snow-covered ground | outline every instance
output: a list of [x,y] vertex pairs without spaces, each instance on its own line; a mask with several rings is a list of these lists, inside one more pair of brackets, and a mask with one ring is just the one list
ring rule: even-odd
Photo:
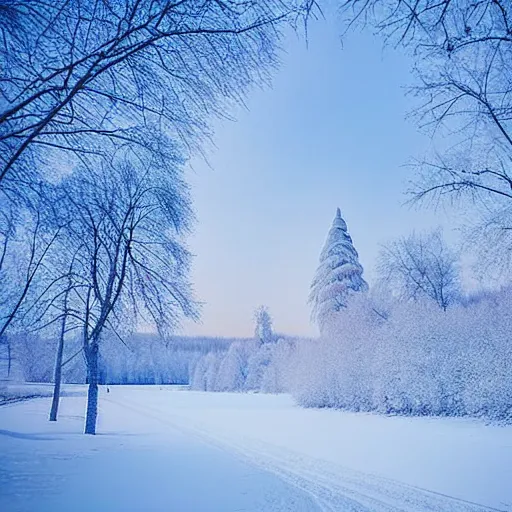
[[44,383],[40,384],[36,383],[15,383],[8,381],[0,381],[0,405],[6,402],[21,400],[29,398],[52,396],[53,389],[53,385]]
[[82,435],[85,396],[76,396],[80,388],[72,388],[72,395],[62,399],[60,420],[55,424],[46,421],[50,399],[44,398],[0,407],[0,511],[79,511],[274,511],[457,511],[512,510],[512,427],[488,426],[479,421],[467,420],[386,417],[296,407],[287,395],[201,393],[156,386],[138,387],[120,386],[101,391],[101,402],[97,437]]

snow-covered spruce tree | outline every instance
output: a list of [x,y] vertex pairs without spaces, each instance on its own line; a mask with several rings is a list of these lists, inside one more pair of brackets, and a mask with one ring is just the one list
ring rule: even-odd
[[337,207],[337,212],[321,253],[317,270],[311,286],[309,301],[312,306],[312,317],[317,323],[321,332],[323,331],[326,321],[330,316],[346,307],[348,297],[352,292],[368,291],[368,286],[362,276],[363,269],[358,260],[358,254],[347,231],[347,225],[341,215],[340,209]]
[[274,338],[272,328],[272,318],[268,311],[267,307],[262,305],[256,309],[254,316],[256,324],[255,327],[255,339],[262,343],[267,343],[272,342]]

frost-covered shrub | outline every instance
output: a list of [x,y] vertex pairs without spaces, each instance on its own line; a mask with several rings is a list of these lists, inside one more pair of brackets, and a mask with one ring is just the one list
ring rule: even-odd
[[207,365],[206,356],[201,356],[198,360],[193,369],[191,369],[190,388],[194,390],[201,391],[207,391],[206,381],[205,377],[207,369]]
[[292,388],[290,384],[295,374],[292,359],[296,358],[296,344],[295,340],[281,338],[274,343],[261,344],[258,340],[249,340],[233,343],[225,353],[217,353],[214,358],[210,353],[201,357],[191,372],[191,388],[196,390],[240,392],[247,391],[260,391],[270,393],[278,393],[288,391]]
[[220,364],[222,359],[221,355],[213,352],[209,352],[205,357],[205,362],[206,370],[204,375],[205,391],[213,391],[217,389],[217,379],[219,371]]
[[247,375],[244,388],[249,391],[256,391],[261,389],[261,387],[264,375],[269,367],[272,355],[272,349],[270,344],[262,344],[262,345],[253,349],[248,359],[247,371]]
[[331,356],[332,349],[332,345],[327,343],[323,338],[298,344],[294,360],[295,374],[291,380],[291,388],[299,404],[308,407],[334,407],[335,405],[333,398],[337,393],[337,385],[336,372],[332,364],[334,360]]
[[269,362],[266,366],[261,379],[260,390],[265,393],[282,393],[291,390],[291,384],[294,372],[293,362],[298,340],[293,340],[281,338],[276,344],[268,346],[270,351]]
[[376,411],[389,414],[421,415],[482,416],[487,418],[512,420],[512,290],[506,290],[487,300],[452,308],[444,312],[430,302],[387,305],[383,309],[370,297],[361,296],[354,299],[346,310],[333,320],[321,339],[298,347],[294,363],[296,374],[293,384],[293,392],[300,404],[311,407],[334,407],[357,411]]
[[216,383],[216,391],[240,391],[244,389],[248,372],[249,358],[254,348],[253,343],[247,342],[240,342],[232,344],[220,362],[218,370],[218,377]]

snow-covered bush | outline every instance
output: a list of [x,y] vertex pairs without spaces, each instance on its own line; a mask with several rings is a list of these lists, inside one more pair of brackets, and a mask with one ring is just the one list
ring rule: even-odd
[[260,346],[254,348],[248,359],[247,374],[244,389],[250,391],[256,391],[261,389],[264,376],[268,369],[271,359],[273,346],[269,344],[263,344]]
[[397,303],[389,311],[389,303],[384,309],[387,315],[381,315],[378,306],[369,298],[362,296],[355,298],[346,310],[335,318],[321,339],[300,347],[297,351],[294,363],[297,373],[293,386],[293,392],[299,403],[305,406],[342,408],[357,411],[374,411],[391,414],[421,415],[480,416],[493,419],[512,420],[512,289],[495,295],[492,299],[469,305],[453,307],[445,312],[431,302]]
[[294,375],[293,359],[297,349],[297,346],[300,340],[296,340],[281,338],[278,342],[270,347],[271,351],[269,361],[262,376],[260,386],[261,391],[267,393],[282,393],[290,390],[292,379]]
[[210,353],[200,358],[191,373],[191,388],[196,390],[241,392],[248,391],[261,391],[269,393],[276,393],[288,391],[294,374],[292,360],[295,354],[295,340],[285,338],[281,338],[274,343],[261,344],[258,340],[247,340],[233,343],[226,352],[214,354]]
[[254,343],[248,342],[238,342],[232,344],[222,359],[219,366],[218,372],[218,376],[216,384],[216,390],[221,391],[239,391],[244,389],[248,373],[249,359],[255,348]]

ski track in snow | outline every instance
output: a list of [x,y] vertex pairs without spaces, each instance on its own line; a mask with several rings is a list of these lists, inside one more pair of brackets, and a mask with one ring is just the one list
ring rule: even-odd
[[102,397],[102,400],[166,424],[187,434],[191,434],[206,442],[238,456],[261,468],[274,474],[314,498],[322,511],[330,512],[507,512],[502,509],[487,507],[375,475],[363,473],[324,461],[298,454],[290,450],[249,438],[234,439],[212,431],[199,422],[132,400]]

